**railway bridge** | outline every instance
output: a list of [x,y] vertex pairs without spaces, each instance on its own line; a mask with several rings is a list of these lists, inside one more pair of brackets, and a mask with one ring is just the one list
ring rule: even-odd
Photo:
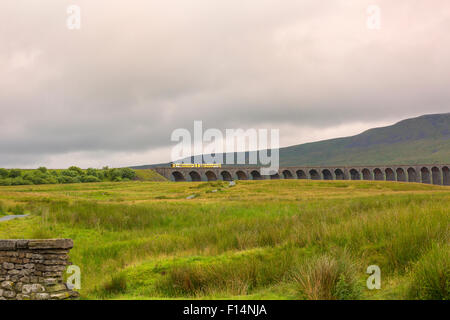
[[161,175],[172,181],[212,181],[221,180],[225,181],[240,180],[292,179],[333,180],[364,180],[387,181],[412,182],[450,186],[450,164],[442,165],[433,164],[431,165],[395,165],[373,166],[313,166],[291,167],[281,167],[275,174],[268,176],[261,175],[260,171],[260,167],[240,166],[216,168],[183,168],[161,167],[154,169]]

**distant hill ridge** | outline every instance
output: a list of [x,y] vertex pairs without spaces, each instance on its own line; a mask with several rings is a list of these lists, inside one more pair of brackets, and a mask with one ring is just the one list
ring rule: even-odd
[[[432,114],[404,120],[390,126],[370,129],[354,136],[332,139],[280,148],[280,166],[287,166],[371,165],[396,164],[421,164],[450,163],[450,113],[443,114]],[[155,167],[159,165],[134,166],[135,169]]]

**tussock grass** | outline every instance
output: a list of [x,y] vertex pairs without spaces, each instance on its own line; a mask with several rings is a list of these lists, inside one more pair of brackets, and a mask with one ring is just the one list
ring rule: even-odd
[[95,290],[98,296],[105,298],[126,292],[127,288],[127,279],[125,275],[126,274],[120,273],[112,276],[110,280],[105,283],[99,288]]
[[296,257],[293,250],[288,250],[284,249],[267,250],[259,250],[242,254],[228,258],[224,258],[206,263],[202,262],[180,265],[169,269],[168,274],[164,279],[157,284],[157,288],[162,294],[175,297],[190,296],[200,297],[204,295],[216,295],[220,294],[235,295],[246,295],[258,288],[264,287],[285,280],[290,271],[296,263]]
[[446,244],[447,245],[437,245],[435,246],[425,254],[413,266],[411,274],[412,281],[409,290],[409,294],[412,299],[437,300],[450,300],[450,245]]
[[356,299],[360,297],[361,289],[357,282],[357,268],[345,252],[337,258],[326,254],[314,257],[305,262],[293,276],[294,280],[299,283],[301,295],[306,299],[315,300]]

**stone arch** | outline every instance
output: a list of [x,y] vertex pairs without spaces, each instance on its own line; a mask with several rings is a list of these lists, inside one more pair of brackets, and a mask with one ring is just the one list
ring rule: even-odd
[[325,168],[322,172],[323,179],[326,180],[333,180],[333,177],[331,172],[329,171],[331,170],[326,169]]
[[350,172],[351,180],[360,180],[361,178],[360,173],[355,169],[351,169]]
[[424,166],[421,170],[421,182],[423,183],[430,184],[431,182],[429,169],[425,167]]
[[415,169],[411,167],[407,169],[408,178],[408,182],[417,182],[417,174]]
[[217,177],[215,173],[211,171],[207,171],[205,175],[206,175],[208,181],[217,181]]
[[275,173],[271,175],[270,174],[270,179],[275,180],[280,179],[280,176],[278,172]]
[[403,168],[398,168],[396,169],[397,181],[402,182],[406,182],[407,180],[406,181],[406,176],[405,172]]
[[236,173],[236,177],[237,175],[238,180],[248,180],[248,178],[245,172],[240,170],[241,171],[237,171]]
[[395,181],[395,174],[392,168],[387,168],[385,171],[386,177],[386,181]]
[[382,171],[380,170],[382,169],[377,168],[376,169],[375,168],[373,172],[374,174],[374,179],[378,181],[382,181],[384,180],[384,176]]
[[175,172],[172,172],[172,176],[173,176],[175,182],[177,182],[186,181],[186,180],[184,176],[181,172],[177,171],[173,171]]
[[442,168],[443,178],[443,185],[445,185],[449,186],[450,184],[450,170],[447,166]]
[[230,181],[234,180],[232,178],[232,176],[229,171],[223,171],[221,172],[222,180],[225,181]]
[[363,180],[372,180],[372,176],[370,170],[366,168],[365,167],[362,171]]
[[438,167],[434,167],[431,169],[432,177],[432,183],[435,185],[441,185],[442,183],[442,178],[440,169]]
[[284,179],[293,179],[293,175],[291,171],[289,170],[284,170],[282,173]]
[[343,171],[341,169],[337,169],[333,172],[335,173],[336,180],[345,180],[345,176]]
[[191,179],[191,181],[196,182],[201,181],[201,175],[196,171],[191,171],[189,174],[189,175]]
[[252,178],[252,180],[261,180],[263,179],[259,171],[255,170],[252,170],[250,174]]
[[320,176],[318,172],[314,169],[313,169],[309,171],[310,177],[313,180],[320,180]]
[[303,170],[297,170],[296,172],[298,180],[299,179],[307,179],[307,176]]

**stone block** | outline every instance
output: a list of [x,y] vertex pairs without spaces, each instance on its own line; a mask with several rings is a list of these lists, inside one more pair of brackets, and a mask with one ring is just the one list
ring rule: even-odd
[[0,286],[2,289],[9,290],[14,290],[14,283],[11,281],[3,281]]

